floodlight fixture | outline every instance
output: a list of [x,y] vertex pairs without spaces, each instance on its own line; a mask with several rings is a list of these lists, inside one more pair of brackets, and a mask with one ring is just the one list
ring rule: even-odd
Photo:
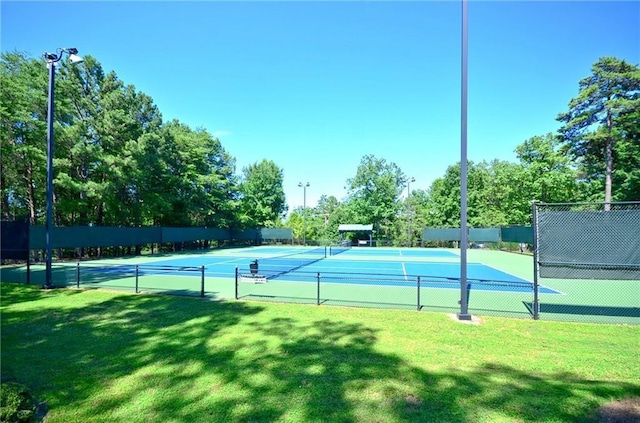
[[68,57],[70,63],[75,64],[81,63],[85,60],[83,58],[75,54],[70,54]]

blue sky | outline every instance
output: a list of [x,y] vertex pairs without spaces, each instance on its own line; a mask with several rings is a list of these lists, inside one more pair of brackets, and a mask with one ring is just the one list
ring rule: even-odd
[[[176,118],[194,128],[202,127],[219,138],[227,151],[236,158],[238,174],[247,165],[269,158],[284,170],[284,187],[290,209],[303,205],[303,193],[297,182],[309,182],[306,205],[313,206],[322,194],[344,198],[346,180],[354,176],[362,157],[371,154],[397,164],[407,175],[416,179],[411,189],[425,189],[451,165],[460,160],[461,1],[356,1],[311,1],[87,2],[1,2],[1,51],[19,50],[35,57],[59,47],[78,47],[80,55],[93,55],[107,71],[114,70],[122,80],[151,96],[167,121]],[[640,2],[469,1],[468,158],[474,161],[498,159],[516,161],[514,148],[530,137],[555,131],[559,126],[555,118],[578,93],[578,81],[590,73],[591,65],[603,56],[614,56],[635,64],[640,64]]]

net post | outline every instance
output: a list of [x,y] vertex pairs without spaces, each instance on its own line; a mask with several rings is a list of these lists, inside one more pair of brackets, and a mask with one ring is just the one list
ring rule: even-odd
[[320,303],[320,281],[321,279],[320,272],[317,272],[317,304],[319,307]]
[[30,254],[29,257],[27,259],[27,266],[26,283],[29,284],[30,284],[30,277],[31,273],[30,262]]
[[417,311],[420,311],[421,309],[421,304],[420,306],[421,300],[420,296],[421,282],[421,277],[419,276],[417,276]]
[[135,267],[135,292],[136,294],[139,293],[138,277],[139,275],[139,267],[137,264]]
[[238,292],[238,277],[239,271],[237,265],[235,268],[235,298],[237,301],[239,297]]
[[77,263],[76,272],[76,286],[78,290],[80,287],[80,262]]
[[203,297],[205,296],[205,267],[203,264],[201,267],[201,289],[200,296]]
[[533,264],[534,268],[533,279],[533,293],[532,314],[534,320],[538,320],[540,307],[539,300],[539,253],[538,240],[539,236],[538,215],[538,205],[536,201],[532,201],[532,212],[533,248]]

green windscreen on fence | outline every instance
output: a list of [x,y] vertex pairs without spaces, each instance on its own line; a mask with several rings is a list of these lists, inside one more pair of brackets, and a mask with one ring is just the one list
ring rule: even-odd
[[[200,227],[114,227],[92,226],[71,226],[67,227],[53,227],[51,231],[51,248],[104,247],[129,246],[157,243],[165,243],[207,240],[215,240],[224,241],[233,239],[238,240],[249,240],[257,242],[263,239],[292,239],[292,228],[273,228],[249,229],[242,231],[232,231],[227,229]],[[33,225],[28,228],[26,238],[29,249],[46,249],[46,243],[45,237],[46,233],[45,227]],[[15,237],[6,236],[6,241]],[[10,234],[7,230],[6,235]]]
[[557,210],[542,206],[538,212],[538,259],[541,277],[550,278],[611,279],[640,280],[640,207],[635,209],[583,211],[569,210]]
[[260,230],[261,238],[265,240],[291,240],[293,237],[293,230],[290,228],[263,228]]
[[29,223],[25,221],[2,221],[0,224],[0,259],[24,260],[28,259],[29,253]]
[[[161,239],[161,227],[138,227],[134,228],[122,227],[80,226],[72,226],[70,227],[53,227],[51,231],[51,244],[52,248],[108,247],[113,246],[125,246],[140,245],[148,243],[158,243]],[[46,249],[45,230],[44,226],[31,226],[31,230],[29,244],[31,249]]]
[[[423,228],[423,241],[460,241],[461,237],[461,228]],[[468,234],[468,240],[471,242],[500,242],[500,228],[470,228]]]
[[237,240],[250,240],[259,243],[264,240],[291,240],[293,237],[293,232],[291,228],[260,228],[258,229],[248,229],[241,231],[231,231],[232,239]]
[[199,240],[229,240],[230,236],[230,231],[228,230],[214,228],[194,227],[162,227],[162,243],[173,242],[181,242]]
[[511,227],[504,227],[500,228],[501,234],[501,238],[503,242],[511,242],[533,244],[533,230],[532,226],[513,226]]
[[500,242],[500,228],[469,228],[469,241],[476,242]]
[[[250,229],[243,231],[232,231],[228,229],[197,227],[114,227],[92,226],[71,226],[67,227],[53,227],[51,231],[51,248],[111,247],[182,242],[204,240],[215,240],[224,241],[232,239],[258,241],[262,239],[292,239],[292,232],[291,228],[259,229]],[[45,237],[46,233],[45,227],[32,225],[28,234],[28,249],[46,249],[46,243]]]
[[423,241],[460,241],[460,228],[424,228],[422,238]]
[[231,231],[231,236],[233,240],[238,240],[253,241],[257,242],[259,239],[259,230],[255,229],[248,229],[240,231],[235,230]]

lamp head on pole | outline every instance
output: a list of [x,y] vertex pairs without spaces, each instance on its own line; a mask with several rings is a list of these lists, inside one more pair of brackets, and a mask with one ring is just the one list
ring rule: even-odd
[[83,62],[83,58],[77,55],[78,49],[74,47],[72,48],[61,48],[57,49],[57,53],[52,53],[44,52],[43,55],[44,58],[49,64],[59,62],[62,58],[64,53],[67,53],[70,63],[77,64]]
[[81,63],[85,60],[82,57],[78,56],[75,54],[70,54],[69,56],[69,60],[72,64],[76,64]]

